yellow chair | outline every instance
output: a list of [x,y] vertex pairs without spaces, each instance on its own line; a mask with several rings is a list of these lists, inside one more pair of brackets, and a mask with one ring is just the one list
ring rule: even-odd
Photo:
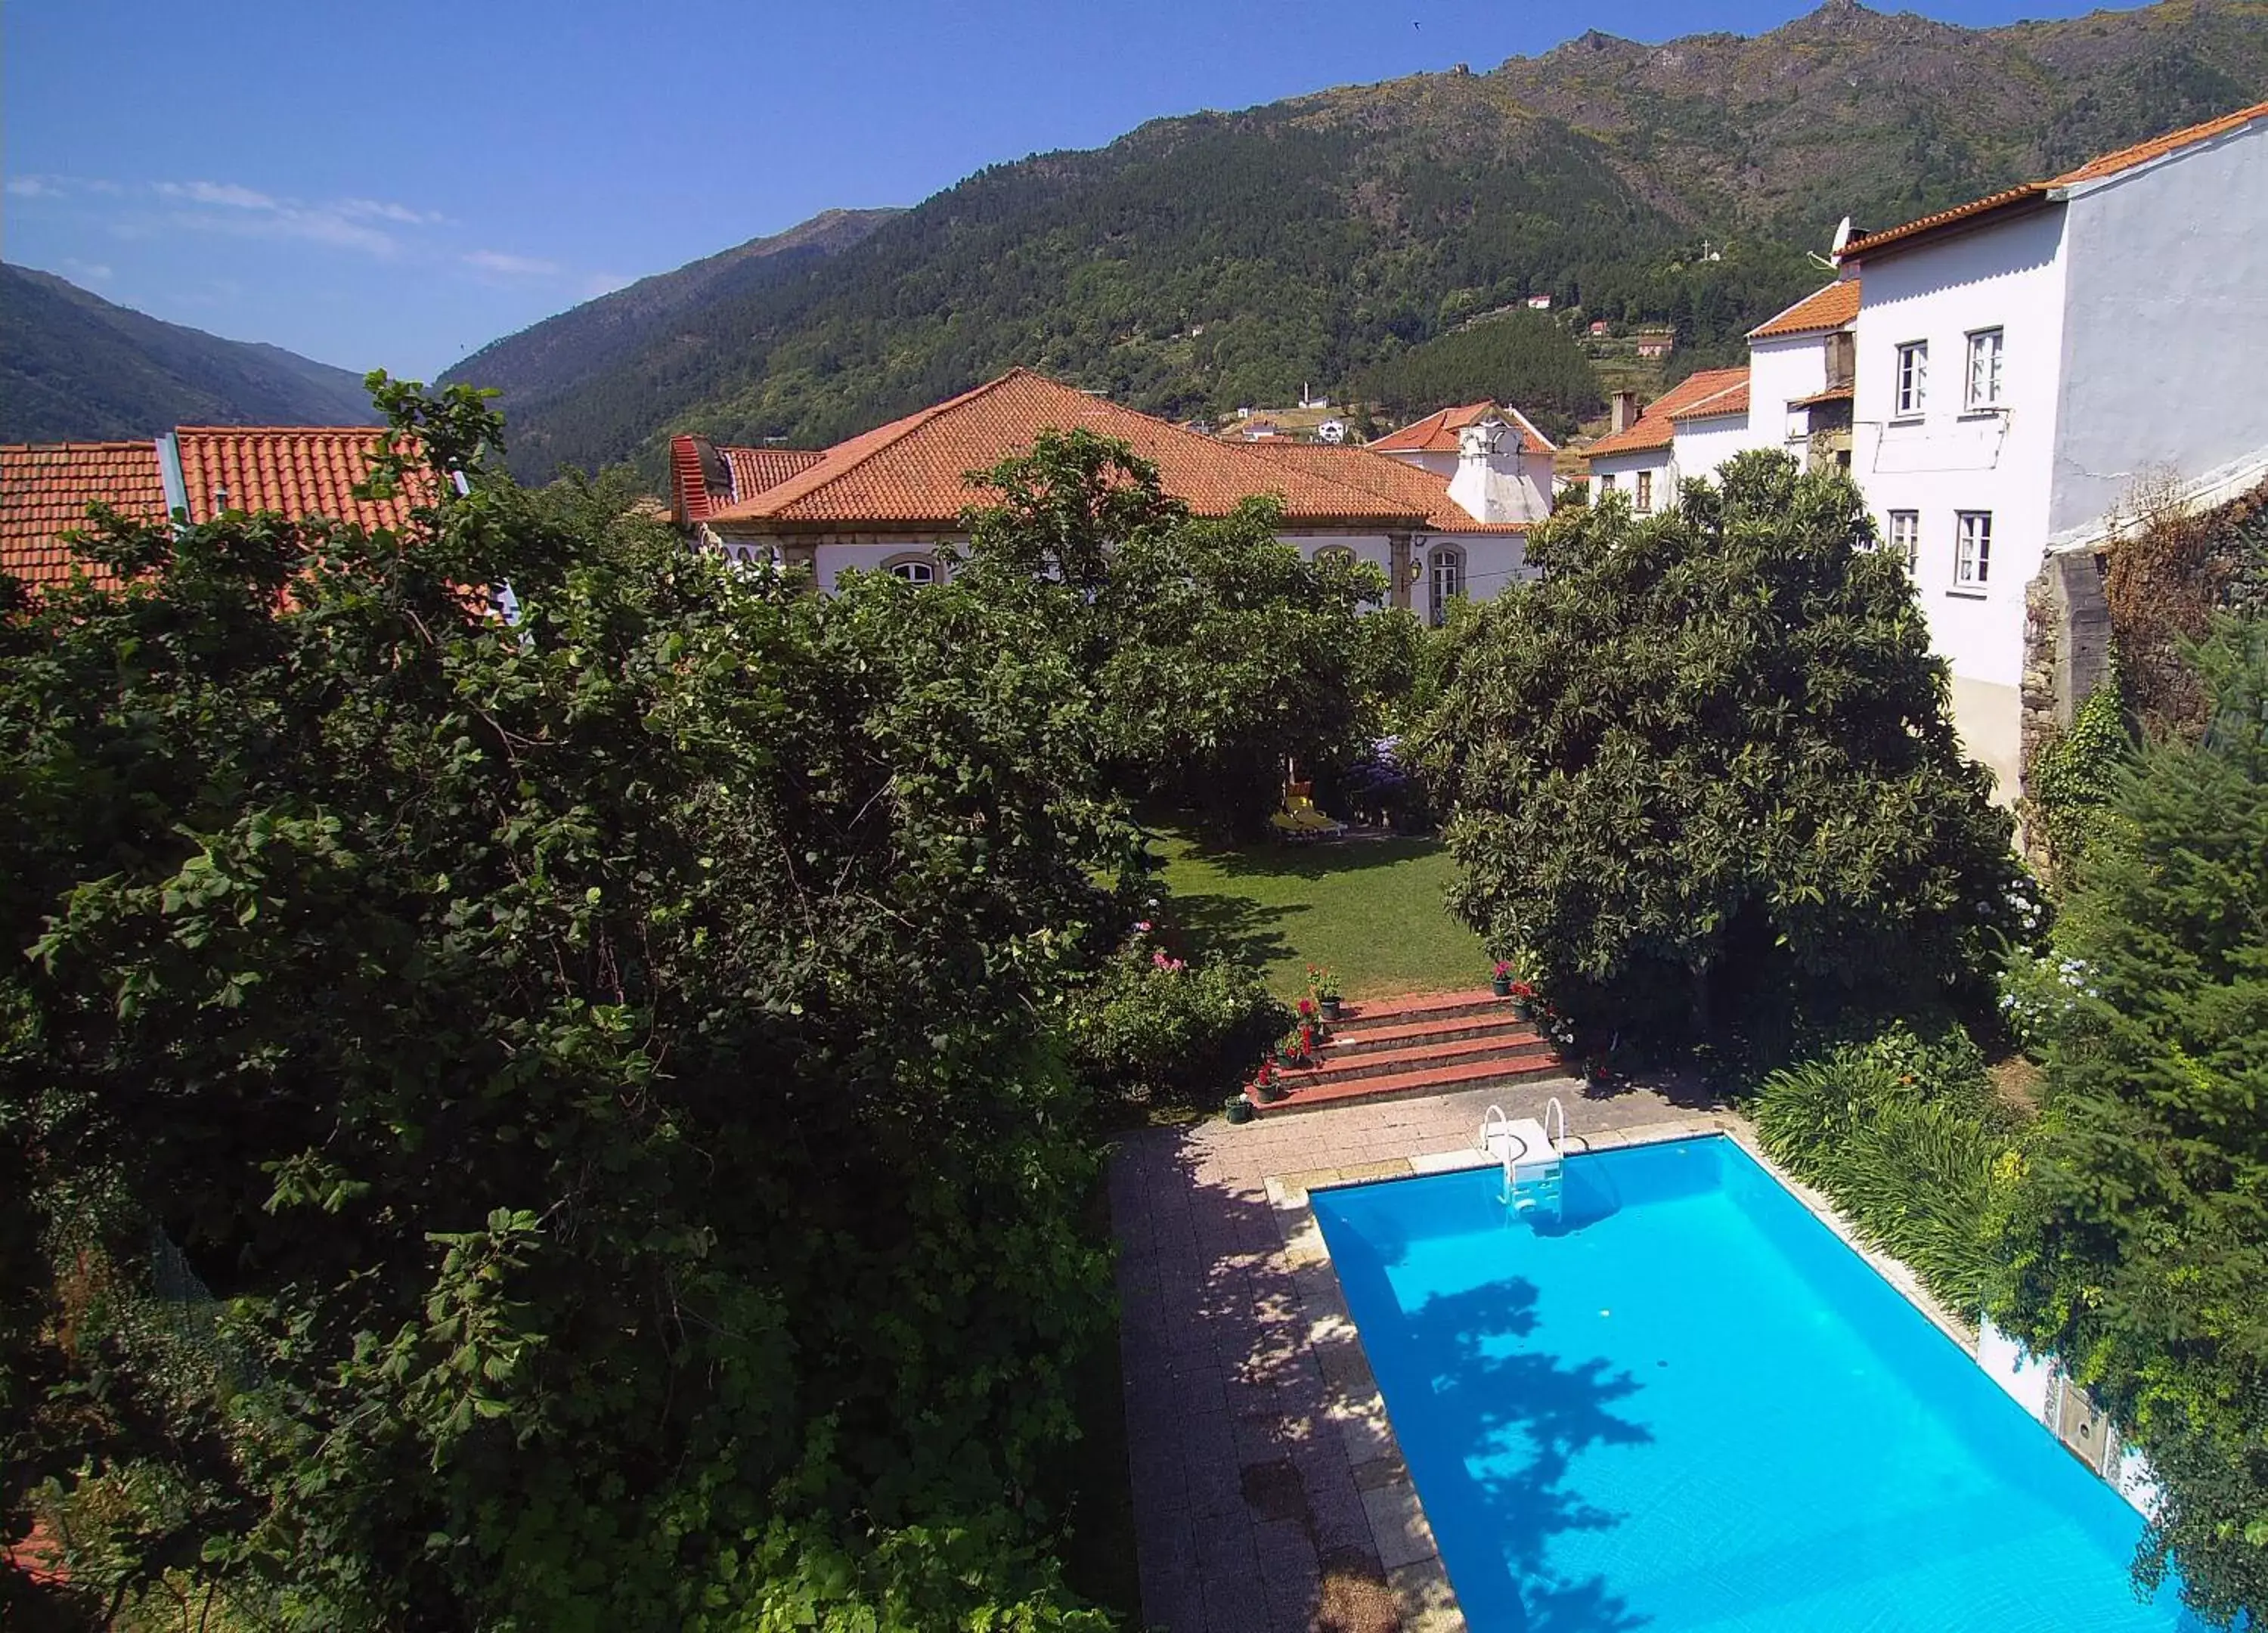
[[1328,816],[1314,804],[1311,783],[1292,781],[1285,784],[1284,808],[1270,818],[1271,826],[1288,838],[1306,840],[1344,832],[1346,825]]

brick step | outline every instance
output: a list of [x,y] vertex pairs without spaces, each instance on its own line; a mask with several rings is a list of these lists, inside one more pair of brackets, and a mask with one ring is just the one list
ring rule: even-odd
[[1263,1104],[1248,1090],[1259,1117],[1370,1101],[1410,1098],[1567,1077],[1566,1069],[1555,1056],[1547,1055],[1470,1062],[1461,1065],[1440,1066],[1396,1075],[1300,1083],[1281,1100]]
[[1326,1048],[1331,1055],[1359,1055],[1456,1040],[1494,1036],[1528,1037],[1539,1036],[1531,1022],[1521,1020],[1507,1010],[1500,1013],[1450,1018],[1437,1021],[1391,1026],[1379,1025],[1365,1030],[1349,1030],[1341,1024],[1333,1024]]
[[1331,1025],[1343,1031],[1363,1031],[1381,1026],[1395,1026],[1480,1016],[1510,1014],[1510,1000],[1496,997],[1490,988],[1465,991],[1413,995],[1404,997],[1344,1004],[1340,1019]]
[[1550,1053],[1549,1042],[1531,1033],[1516,1030],[1506,1033],[1414,1044],[1404,1048],[1344,1054],[1335,1045],[1326,1046],[1315,1065],[1286,1073],[1287,1080],[1298,1083],[1344,1080],[1352,1078],[1402,1075],[1430,1066]]

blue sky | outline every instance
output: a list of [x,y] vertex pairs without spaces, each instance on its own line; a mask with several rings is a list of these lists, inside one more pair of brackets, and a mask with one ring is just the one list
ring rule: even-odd
[[[8,0],[0,59],[0,238],[7,261],[55,271],[118,303],[235,338],[269,341],[330,363],[430,377],[480,345],[624,282],[788,226],[827,207],[912,203],[985,165],[1048,149],[1101,145],[1145,119],[1204,107],[1236,108],[1326,86],[1539,53],[1592,26],[1650,42],[1705,29],[1759,33],[1810,7],[1786,0],[1572,0],[1557,6],[1484,0],[1004,0],[984,4],[932,0],[686,0],[631,5],[611,0],[395,0],[382,8],[326,0]],[[2087,9],[2066,0],[1932,0],[1930,15],[1977,26]]]

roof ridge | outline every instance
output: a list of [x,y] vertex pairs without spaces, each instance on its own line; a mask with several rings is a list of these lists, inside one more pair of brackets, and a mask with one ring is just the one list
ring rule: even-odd
[[[711,509],[711,518],[733,519],[731,513],[761,503],[775,511],[821,491],[946,413],[962,408],[1018,377],[1034,372],[1018,364],[1003,374],[961,394],[854,436],[823,451],[820,460],[747,500]],[[838,466],[835,460],[838,452],[846,455]]]

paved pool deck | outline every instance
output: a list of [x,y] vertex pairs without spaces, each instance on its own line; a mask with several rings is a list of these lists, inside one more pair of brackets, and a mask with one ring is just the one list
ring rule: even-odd
[[1734,1122],[1694,1085],[1674,1077],[1596,1092],[1567,1078],[1297,1114],[1232,1126],[1220,1120],[1130,1135],[1113,1153],[1110,1186],[1144,1626],[1152,1633],[1442,1633],[1464,1628],[1306,1203],[1306,1187],[1470,1166],[1482,1114],[1493,1103],[1514,1118],[1539,1116],[1549,1097],[1562,1099],[1575,1150],[1728,1130]]

